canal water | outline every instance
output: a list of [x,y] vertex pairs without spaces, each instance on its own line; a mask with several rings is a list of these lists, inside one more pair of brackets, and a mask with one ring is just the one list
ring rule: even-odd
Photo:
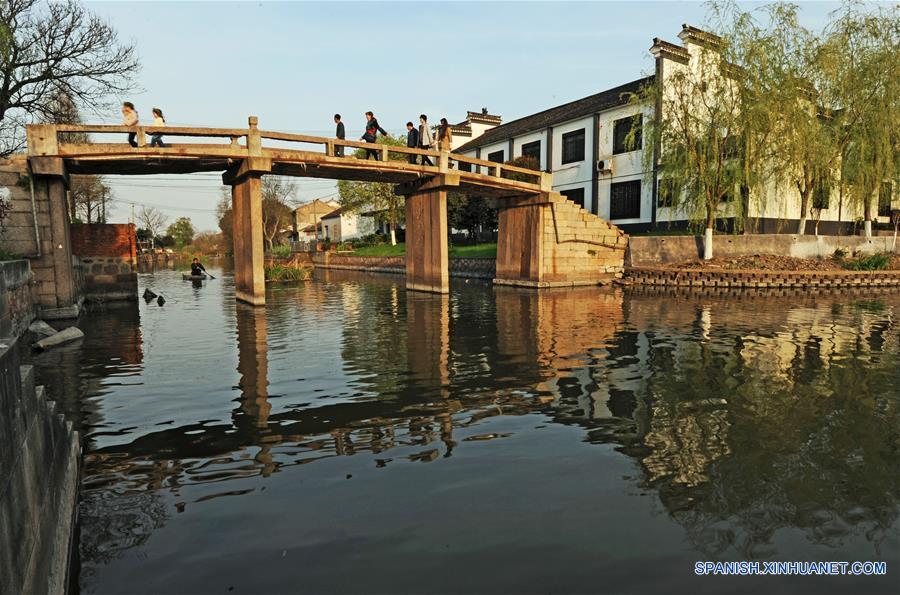
[[[533,291],[454,281],[450,297],[405,292],[402,277],[320,270],[310,282],[269,288],[265,309],[236,305],[231,272],[213,268],[216,279],[194,286],[172,270],[140,275],[140,284],[168,300],[94,309],[81,320],[85,341],[37,356],[38,375],[83,434],[84,454],[76,583],[82,593],[861,593],[897,593],[900,545],[900,291],[777,296],[742,293],[707,295],[634,288]],[[696,577],[694,562],[707,561],[887,561],[887,577]]]

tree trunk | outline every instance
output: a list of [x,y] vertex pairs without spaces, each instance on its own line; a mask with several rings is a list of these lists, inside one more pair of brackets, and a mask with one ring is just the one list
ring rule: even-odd
[[705,230],[704,249],[704,260],[709,260],[713,258],[713,228],[708,226]]
[[809,205],[809,199],[811,194],[811,190],[808,184],[807,189],[801,191],[801,210],[797,233],[797,235],[805,235],[806,224],[808,219]]
[[397,244],[395,230],[395,226],[393,223],[389,223],[390,233],[391,245],[394,246]]
[[864,213],[865,221],[864,223],[865,237],[870,238],[872,237],[872,198],[870,197],[866,199],[864,206]]
[[707,226],[705,230],[704,243],[704,260],[709,260],[713,258],[713,234],[715,223],[715,215],[716,209],[707,207]]

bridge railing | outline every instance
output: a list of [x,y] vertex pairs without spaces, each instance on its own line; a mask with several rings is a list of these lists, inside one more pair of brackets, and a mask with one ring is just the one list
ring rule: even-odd
[[[257,127],[257,118],[250,116],[248,128],[220,128],[169,126],[164,127],[93,124],[40,124],[27,126],[28,149],[30,156],[87,156],[91,154],[90,145],[102,145],[107,149],[97,153],[107,154],[128,155],[132,147],[115,147],[126,143],[60,142],[60,135],[87,134],[134,134],[139,149],[148,147],[147,135],[159,134],[168,137],[205,139],[223,139],[229,142],[206,146],[235,151],[246,152],[248,156],[260,155],[263,149],[276,149],[262,146],[263,140],[315,145],[321,149],[315,152],[329,157],[340,158],[338,148],[359,149],[378,152],[381,161],[388,162],[393,154],[430,157],[436,172],[448,172],[452,170],[462,173],[507,179],[539,185],[549,190],[549,175],[539,171],[470,157],[446,151],[440,151],[284,132],[261,130]],[[198,143],[174,145],[168,144],[159,151],[179,150]],[[60,144],[69,146],[60,151]]]

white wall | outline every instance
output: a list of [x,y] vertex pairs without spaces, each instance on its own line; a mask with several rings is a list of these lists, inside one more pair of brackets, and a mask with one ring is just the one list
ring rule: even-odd
[[[593,208],[593,198],[590,190],[594,165],[592,159],[594,138],[593,121],[593,115],[564,123],[553,125],[553,153],[552,157],[553,189],[558,191],[582,186],[586,187],[584,208],[591,212]],[[581,129],[585,129],[584,159],[581,161],[562,164],[563,144],[562,138],[564,134]]]

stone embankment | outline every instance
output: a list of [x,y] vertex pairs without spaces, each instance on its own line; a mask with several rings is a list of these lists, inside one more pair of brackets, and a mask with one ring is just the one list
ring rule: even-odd
[[761,270],[718,270],[639,267],[626,268],[624,282],[645,285],[664,285],[680,287],[769,288],[827,288],[850,287],[900,287],[900,271],[783,271]]
[[60,594],[65,593],[73,542],[80,463],[80,441],[70,422],[66,422],[42,387],[35,385],[34,369],[22,363],[23,338],[36,313],[35,285],[28,261],[0,262],[0,420],[0,593],[43,593]]

